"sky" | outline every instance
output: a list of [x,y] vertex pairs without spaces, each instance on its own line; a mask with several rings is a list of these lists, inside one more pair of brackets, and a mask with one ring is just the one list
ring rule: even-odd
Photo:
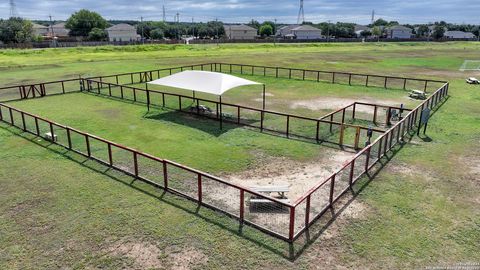
[[[89,9],[97,12],[107,19],[119,19],[140,20],[140,16],[147,20],[162,20],[162,6],[165,6],[167,21],[173,21],[175,14],[179,13],[180,21],[209,21],[217,19],[229,23],[244,23],[254,19],[260,21],[277,19],[278,23],[297,23],[300,0],[140,0],[71,0],[67,1],[55,0],[14,0],[17,14],[21,17],[32,19],[47,20],[51,14],[53,20],[66,20],[71,13],[83,8]],[[305,21],[317,22],[328,21],[335,22],[339,21],[366,24],[370,23],[372,10],[375,10],[375,19],[380,18],[413,24],[420,23],[427,23],[442,20],[453,23],[461,23],[480,24],[480,0],[362,0],[304,0],[304,7]],[[9,0],[0,0],[0,18],[8,18],[10,14]]]

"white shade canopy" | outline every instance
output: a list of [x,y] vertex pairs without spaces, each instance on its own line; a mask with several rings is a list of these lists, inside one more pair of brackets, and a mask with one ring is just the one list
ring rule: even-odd
[[261,83],[256,82],[223,73],[204,71],[188,70],[149,82],[149,84],[166,86],[171,87],[185,89],[218,95],[220,95],[233,88],[248,85],[260,85]]

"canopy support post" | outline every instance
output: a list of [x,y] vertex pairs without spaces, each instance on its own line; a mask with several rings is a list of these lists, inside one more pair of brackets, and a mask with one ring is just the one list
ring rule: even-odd
[[219,99],[219,113],[220,127],[221,131],[223,128],[223,121],[222,117],[223,119],[222,112],[222,97],[220,94]]
[[263,85],[263,102],[262,106],[263,110],[265,110],[266,104],[265,97],[266,99],[266,87],[264,83]]

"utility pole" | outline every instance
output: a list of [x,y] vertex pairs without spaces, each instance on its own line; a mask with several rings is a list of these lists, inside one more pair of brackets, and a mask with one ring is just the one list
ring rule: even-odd
[[144,44],[144,30],[143,19],[143,15],[141,18],[141,34],[142,44]]
[[180,14],[177,12],[176,15],[176,25],[177,23],[176,32],[176,36],[178,41],[179,39],[179,33],[180,35],[179,30],[180,25],[179,22],[180,21],[179,18]]
[[274,46],[276,46],[276,33],[277,25],[276,27],[277,23],[277,19],[275,17],[274,22],[274,31],[273,36],[274,34],[274,40],[273,38],[274,42]]
[[52,16],[50,15],[49,16],[50,26],[51,34],[52,39],[54,36],[55,36],[53,28]]
[[16,9],[16,5],[14,1],[15,0],[11,0],[9,1],[10,9],[10,18],[17,17],[18,17],[18,14]]
[[304,21],[305,23],[304,10],[304,1],[302,0],[300,0],[300,7],[297,20],[297,24],[303,24]]
[[162,5],[162,11],[163,15],[162,19],[163,17],[163,22],[167,21],[166,20],[166,16],[165,7],[166,6]]
[[192,37],[195,38],[195,28],[194,21],[194,17],[192,17]]
[[216,32],[216,36],[217,46],[219,45],[219,41],[218,30],[218,18],[215,19],[216,23],[215,26]]
[[330,38],[330,20],[328,20],[327,27],[327,42],[329,42]]

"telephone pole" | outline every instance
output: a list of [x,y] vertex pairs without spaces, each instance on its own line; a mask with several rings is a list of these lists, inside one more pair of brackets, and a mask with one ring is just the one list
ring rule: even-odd
[[50,15],[49,14],[50,26],[51,34],[52,38],[55,36],[53,28],[52,16]]
[[163,16],[163,22],[167,21],[166,20],[166,16],[165,7],[163,4],[162,8]]
[[141,19],[141,34],[142,44],[144,44],[144,39],[145,41],[144,36],[144,29],[143,20],[143,16],[139,19]]

